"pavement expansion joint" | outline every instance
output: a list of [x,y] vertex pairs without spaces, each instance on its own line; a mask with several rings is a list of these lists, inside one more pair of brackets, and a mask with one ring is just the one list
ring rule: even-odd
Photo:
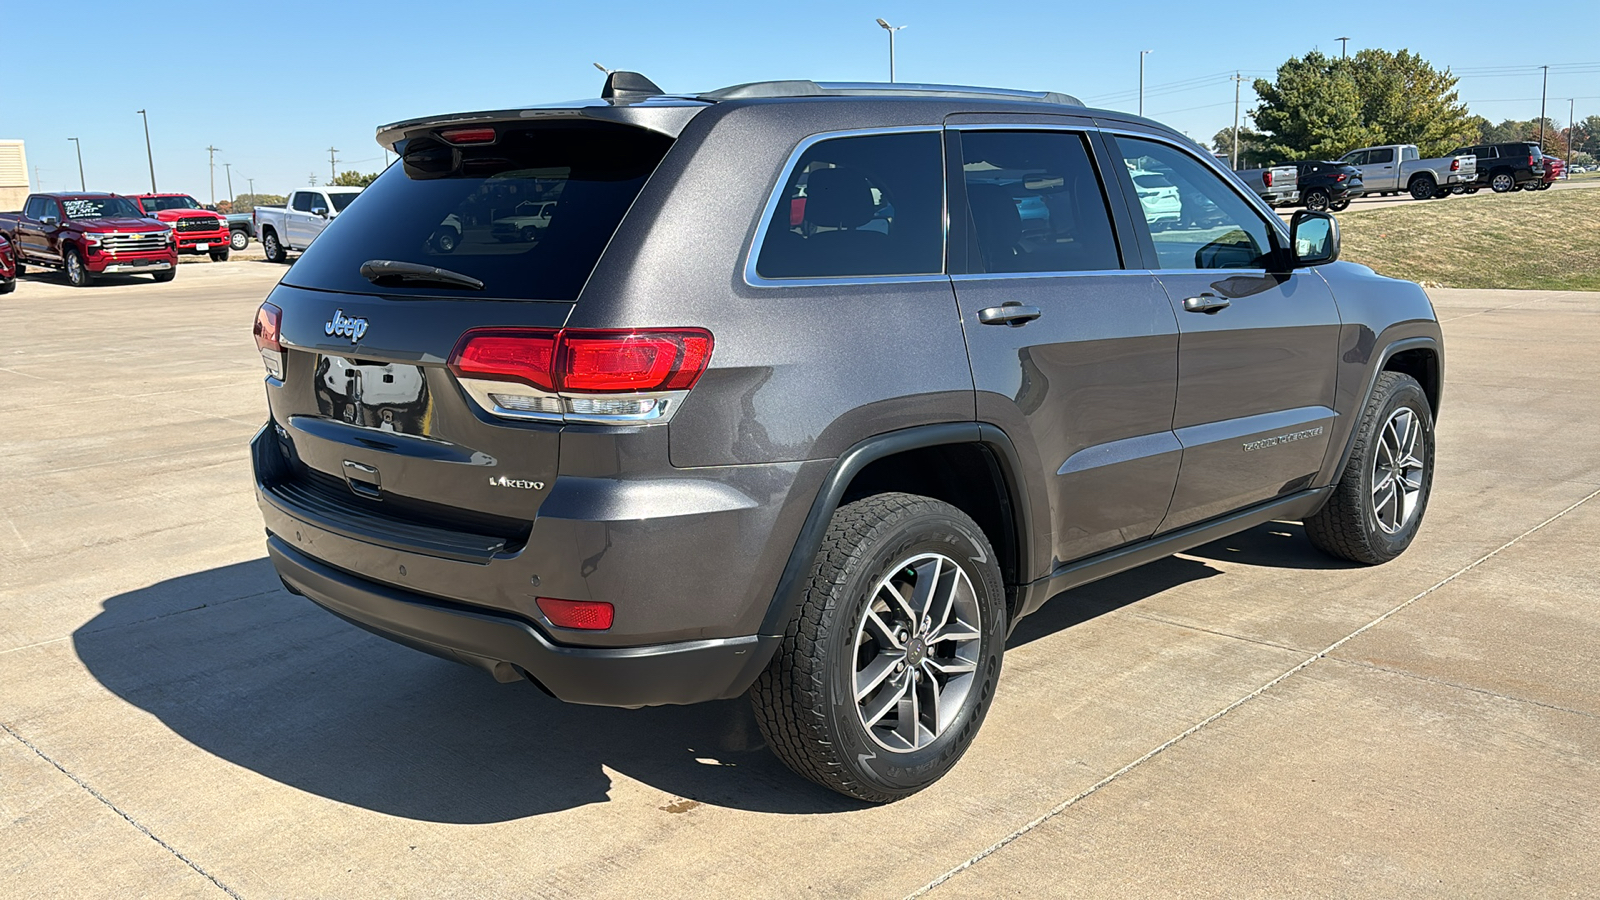
[[1431,677],[1417,673],[1347,658],[1331,657],[1328,661],[1396,675],[1427,683],[1482,695],[1518,704],[1527,704],[1554,711],[1600,720],[1600,716],[1593,713],[1553,704],[1529,698],[1506,694],[1449,680]]
[[0,728],[74,782],[83,790],[113,812],[226,894],[236,900],[242,900],[242,896],[219,880],[116,805],[92,786],[65,767],[7,724],[0,721]]
[[1309,652],[1304,648],[1294,647],[1254,638],[1247,637],[1223,631],[1201,627],[1190,623],[1179,622],[1156,615],[1139,612],[1131,612],[1130,615],[1150,621],[1182,629],[1209,634],[1269,648],[1299,653]]
[[1177,734],[1073,796],[1063,801],[962,862],[907,896],[907,900],[924,896],[976,864],[1187,738],[1336,651],[1343,646],[1420,600],[1434,593],[1518,543],[1568,514],[1600,494],[1597,489],[1501,545],[1474,560],[1407,600],[1380,615],[1308,658]]

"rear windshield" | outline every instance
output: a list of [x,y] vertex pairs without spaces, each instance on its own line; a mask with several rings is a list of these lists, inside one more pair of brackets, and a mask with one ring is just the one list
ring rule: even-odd
[[[612,123],[549,123],[502,127],[494,144],[453,146],[429,137],[411,138],[402,148],[402,158],[359,195],[332,194],[335,203],[358,196],[325,230],[283,278],[286,284],[318,289],[398,295],[573,301],[638,193],[672,143],[670,137]],[[436,267],[483,281],[482,291],[425,285],[377,287],[360,273],[368,260],[390,260]],[[545,215],[528,212],[541,204]]]

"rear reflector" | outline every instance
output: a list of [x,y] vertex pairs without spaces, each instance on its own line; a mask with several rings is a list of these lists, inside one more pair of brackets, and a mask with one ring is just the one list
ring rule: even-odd
[[469,144],[482,144],[493,143],[496,139],[496,132],[494,128],[464,128],[448,130],[440,132],[440,136],[447,142],[458,145]]
[[598,601],[577,601],[540,597],[535,600],[539,608],[554,625],[564,628],[588,630],[607,630],[613,625],[614,611],[612,604]]

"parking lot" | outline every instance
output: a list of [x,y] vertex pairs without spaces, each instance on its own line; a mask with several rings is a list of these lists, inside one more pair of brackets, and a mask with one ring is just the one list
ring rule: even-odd
[[0,304],[0,825],[0,893],[12,896],[795,896],[1164,896],[1589,896],[1600,875],[1600,453],[1594,386],[1600,382],[1600,294],[1433,290],[1448,347],[1434,496],[1419,539],[1401,559],[1377,569],[1350,568],[1312,550],[1296,523],[1274,523],[1058,597],[1012,637],[997,701],[973,749],[949,776],[923,793],[885,808],[856,805],[794,776],[766,751],[745,701],[634,711],[563,706],[523,683],[509,685],[374,637],[283,591],[265,556],[245,445],[266,415],[251,316],[284,268],[250,259],[183,266],[172,285],[113,278],[75,290],[57,273],[29,274]]

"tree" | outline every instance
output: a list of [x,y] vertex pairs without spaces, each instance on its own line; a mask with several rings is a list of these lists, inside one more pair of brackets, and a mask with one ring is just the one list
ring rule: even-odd
[[232,211],[236,213],[249,213],[257,206],[283,206],[286,202],[286,197],[282,195],[260,194],[252,195],[247,193],[239,195],[232,200]]
[[1439,155],[1476,138],[1477,126],[1455,88],[1457,80],[1448,70],[1439,71],[1415,53],[1368,49],[1348,58],[1329,57],[1315,50],[1278,67],[1276,80],[1257,79],[1253,85],[1262,102],[1251,114],[1256,124],[1267,132],[1266,149],[1287,158],[1336,158],[1356,146],[1387,143],[1416,143],[1425,156]]
[[378,177],[380,173],[361,174],[353,169],[340,174],[328,183],[333,186],[344,186],[367,187]]
[[1577,124],[1578,134],[1576,146],[1579,150],[1595,155],[1600,155],[1600,115],[1591,115]]
[[[1243,125],[1239,130],[1238,153],[1238,167],[1242,169],[1266,166],[1277,162],[1265,148],[1265,136]],[[1234,126],[1228,126],[1219,131],[1213,138],[1212,145],[1216,152],[1232,159]]]

